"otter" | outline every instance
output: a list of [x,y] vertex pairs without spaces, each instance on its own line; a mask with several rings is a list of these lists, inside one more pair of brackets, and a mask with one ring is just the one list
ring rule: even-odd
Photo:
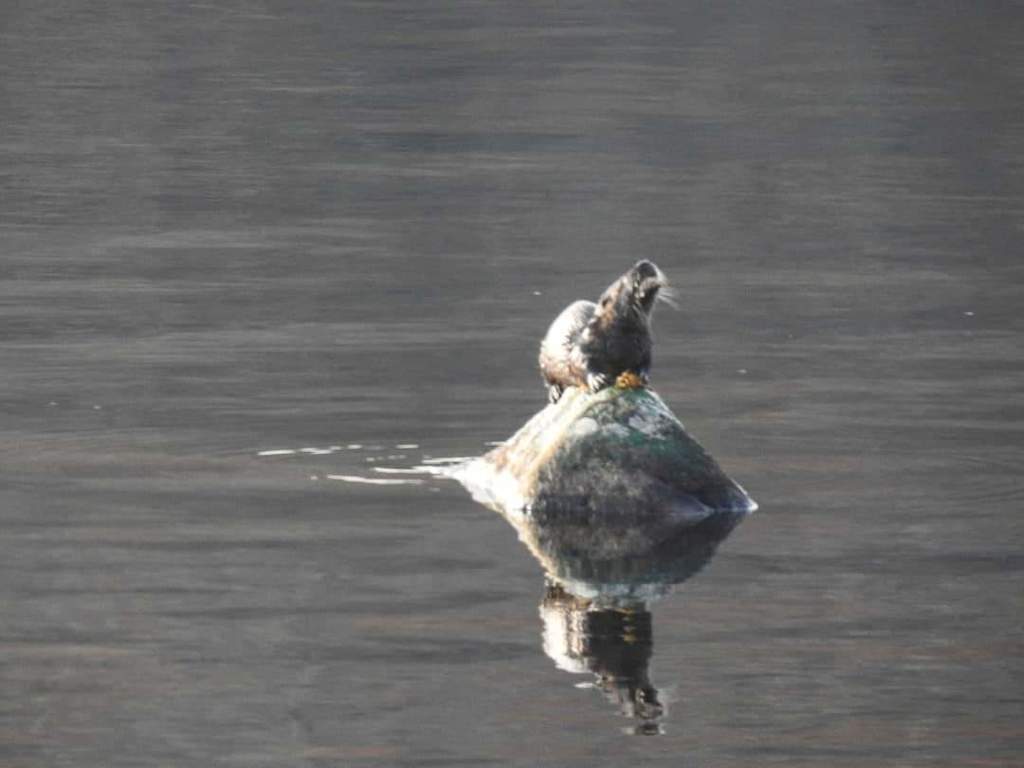
[[608,287],[596,303],[580,300],[571,304],[554,320],[541,343],[539,359],[541,373],[548,389],[548,398],[551,403],[556,403],[568,386],[580,386],[594,393],[614,384],[626,387],[644,387],[649,384],[652,350],[650,319],[655,303],[659,299],[670,301],[668,282],[656,265],[646,260],[641,260]]

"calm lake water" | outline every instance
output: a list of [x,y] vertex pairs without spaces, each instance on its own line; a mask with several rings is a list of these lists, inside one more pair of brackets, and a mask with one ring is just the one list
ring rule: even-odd
[[[1024,9],[1017,3],[607,3],[357,2],[93,3],[35,0],[0,9],[0,763],[6,768],[54,766],[999,766],[1024,762],[1024,389]],[[654,259],[675,282],[681,309],[658,309],[653,383],[662,398],[762,507],[738,526],[699,575],[635,612],[578,614],[504,520],[444,478],[381,486],[334,478],[417,479],[373,470],[483,453],[544,406],[535,348],[549,321],[573,298],[592,298],[639,257]],[[659,709],[638,736],[637,696]]]

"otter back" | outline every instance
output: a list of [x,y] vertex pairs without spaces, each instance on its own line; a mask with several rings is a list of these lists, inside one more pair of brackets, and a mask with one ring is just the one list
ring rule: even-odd
[[558,315],[549,328],[540,346],[539,363],[542,376],[548,388],[550,401],[555,403],[568,386],[585,386],[587,378],[587,366],[580,345],[580,337],[593,317],[597,308],[596,303],[580,300],[570,305]]

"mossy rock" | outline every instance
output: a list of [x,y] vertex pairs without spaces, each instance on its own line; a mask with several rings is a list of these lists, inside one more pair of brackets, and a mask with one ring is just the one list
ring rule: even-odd
[[753,511],[757,505],[697,442],[654,391],[647,389],[620,389],[612,387],[593,394],[574,387],[566,391],[558,403],[547,406],[501,446],[454,472],[477,500],[502,512],[517,528],[525,524],[556,549],[559,557],[614,558],[644,553],[717,514],[733,518]]

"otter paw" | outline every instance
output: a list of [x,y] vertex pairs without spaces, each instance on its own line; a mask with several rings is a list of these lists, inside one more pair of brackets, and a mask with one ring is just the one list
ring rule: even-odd
[[592,395],[609,386],[607,375],[601,374],[587,374],[587,389]]
[[648,376],[631,371],[625,371],[616,378],[615,386],[620,389],[634,389],[647,387],[648,381]]
[[549,404],[557,403],[561,397],[564,391],[563,387],[556,384],[551,384],[547,390]]

